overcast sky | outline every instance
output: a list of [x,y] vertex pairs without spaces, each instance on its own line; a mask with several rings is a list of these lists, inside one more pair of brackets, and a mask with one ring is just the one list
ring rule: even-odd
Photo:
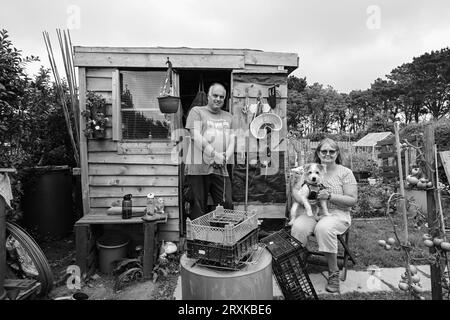
[[366,89],[378,77],[383,78],[394,68],[424,53],[450,46],[450,0],[411,1],[401,0],[344,0],[315,0],[238,0],[221,1],[213,0],[130,0],[125,1],[99,0],[1,0],[0,17],[0,27],[8,30],[15,47],[22,50],[24,55],[39,55],[42,61],[29,66],[29,72],[33,74],[42,65],[49,67],[42,31],[50,32],[54,51],[58,50],[56,28],[70,30],[73,45],[86,46],[126,46],[214,48],[243,48],[267,51],[298,53],[300,60],[299,67],[293,74],[299,77],[306,77],[309,84],[316,82],[331,86],[340,92],[348,92],[354,89]]

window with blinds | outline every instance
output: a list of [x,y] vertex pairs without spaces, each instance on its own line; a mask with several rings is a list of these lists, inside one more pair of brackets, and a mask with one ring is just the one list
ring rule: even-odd
[[120,71],[120,78],[121,113],[122,125],[122,139],[128,140],[170,139],[170,123],[168,117],[160,112],[157,99],[166,76],[166,71]]

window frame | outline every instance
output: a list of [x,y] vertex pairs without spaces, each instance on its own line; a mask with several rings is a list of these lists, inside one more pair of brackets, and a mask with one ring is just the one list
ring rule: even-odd
[[[163,142],[169,142],[173,140],[173,134],[175,126],[174,122],[179,116],[180,111],[178,109],[177,113],[169,115],[170,126],[169,127],[169,134],[167,138],[157,138],[135,139],[124,139],[122,133],[121,91],[120,74],[123,71],[150,72],[157,72],[166,71],[165,69],[155,68],[118,68],[113,71],[112,80],[112,122],[113,141],[124,143],[140,143]],[[173,69],[172,79],[175,91],[174,94],[179,95],[179,76]],[[145,109],[137,109],[141,111]]]

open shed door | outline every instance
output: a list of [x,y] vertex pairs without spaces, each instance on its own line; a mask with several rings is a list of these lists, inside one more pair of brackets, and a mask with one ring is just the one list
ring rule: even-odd
[[[284,218],[287,212],[286,207],[288,193],[286,172],[287,164],[287,145],[286,141],[287,131],[286,113],[287,97],[287,71],[272,72],[253,70],[245,70],[241,71],[235,70],[232,74],[232,82],[231,111],[242,133],[237,135],[236,150],[236,163],[234,167],[232,180],[233,190],[233,201],[237,210],[244,210],[247,206],[247,210],[255,209],[258,214],[258,218]],[[276,106],[268,112],[277,114],[282,120],[282,129],[277,132],[273,132],[262,139],[256,139],[249,131],[250,124],[254,116],[249,107],[253,104],[257,104],[259,96],[264,103],[268,103],[269,88],[275,87],[276,91]],[[246,168],[246,155],[249,160],[248,175]],[[248,178],[248,188],[245,187]]]

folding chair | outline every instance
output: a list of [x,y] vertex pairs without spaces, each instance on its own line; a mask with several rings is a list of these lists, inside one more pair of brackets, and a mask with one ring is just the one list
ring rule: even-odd
[[[348,228],[343,234],[336,236],[343,249],[343,254],[338,254],[337,258],[338,266],[340,270],[340,280],[345,282],[347,274],[347,264],[349,259],[355,266],[356,262],[354,255],[351,251],[349,247],[349,238],[350,228]],[[327,266],[328,265],[324,255],[324,253],[316,251],[308,251],[307,263],[310,264],[323,265]],[[312,236],[314,237],[314,233]]]

